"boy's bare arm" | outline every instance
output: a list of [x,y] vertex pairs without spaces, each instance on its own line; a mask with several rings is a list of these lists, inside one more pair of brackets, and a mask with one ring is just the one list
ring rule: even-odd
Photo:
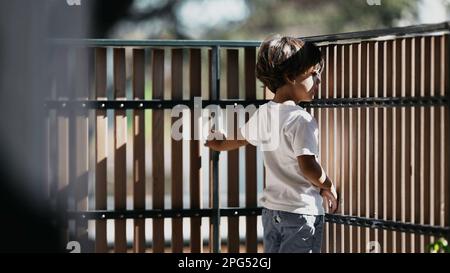
[[219,135],[218,139],[207,140],[205,144],[205,146],[206,146],[216,151],[227,151],[236,149],[240,147],[248,144],[248,143],[242,136],[238,129],[238,135],[237,139],[229,139],[231,140],[226,139],[224,135],[223,134],[218,132],[214,133],[209,138],[214,135],[215,135],[217,139],[217,135]]
[[332,182],[326,175],[319,163],[316,160],[314,155],[303,155],[297,157],[299,166],[303,173],[313,185],[325,190],[330,190],[332,186]]
[[331,181],[326,175],[319,163],[316,160],[314,155],[305,155],[297,157],[299,166],[303,173],[312,184],[320,188],[322,197],[326,200],[326,203],[330,213],[335,213],[338,208],[338,196],[336,190]]
[[216,151],[227,151],[236,149],[249,143],[245,140],[240,140],[236,139],[230,140],[223,139],[225,140],[207,140],[205,144],[205,146],[206,146]]

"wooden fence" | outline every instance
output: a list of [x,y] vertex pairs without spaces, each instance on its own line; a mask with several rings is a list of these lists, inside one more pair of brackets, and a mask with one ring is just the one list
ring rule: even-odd
[[[47,134],[49,195],[63,215],[65,241],[79,241],[84,252],[262,252],[260,213],[257,202],[264,184],[264,169],[259,151],[250,144],[243,149],[219,154],[207,150],[199,140],[175,140],[170,137],[170,127],[178,118],[170,116],[170,109],[178,103],[191,105],[193,97],[201,97],[205,104],[219,102],[223,105],[239,102],[260,104],[271,98],[271,93],[261,87],[255,76],[255,64],[259,42],[215,41],[164,41],[68,40],[55,42],[54,64],[68,72],[53,80],[52,96],[48,101]],[[320,130],[320,161],[329,176],[335,183],[341,196],[341,205],[336,217],[342,216],[343,222],[329,220],[325,227],[323,252],[426,252],[428,244],[438,238],[437,233],[419,232],[421,228],[449,227],[449,66],[449,43],[448,24],[440,24],[378,31],[306,38],[318,43],[325,55],[325,67],[317,100],[304,106],[317,120]],[[369,218],[386,224],[372,227],[351,224],[352,217]],[[410,230],[392,228],[395,224],[410,223]],[[193,137],[194,115],[186,129]]]

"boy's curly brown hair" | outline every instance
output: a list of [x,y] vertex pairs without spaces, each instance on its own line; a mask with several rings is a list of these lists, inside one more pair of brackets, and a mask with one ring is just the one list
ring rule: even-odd
[[322,62],[323,56],[319,48],[314,43],[306,42],[301,39],[287,36],[274,35],[267,38],[261,43],[258,55],[256,67],[256,77],[267,87],[274,93],[275,93],[277,89],[286,83],[285,77],[292,79],[301,74],[306,72],[310,68]]

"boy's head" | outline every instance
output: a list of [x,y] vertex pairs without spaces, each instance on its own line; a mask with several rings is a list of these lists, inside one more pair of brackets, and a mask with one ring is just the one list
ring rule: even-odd
[[323,58],[320,49],[314,44],[310,42],[306,42],[300,39],[286,36],[284,37],[277,35],[266,38],[261,44],[258,55],[256,70],[256,77],[275,94],[278,90],[286,85],[293,88],[289,88],[296,91],[294,97],[298,100],[308,100],[312,98],[320,82],[320,73],[323,66]]

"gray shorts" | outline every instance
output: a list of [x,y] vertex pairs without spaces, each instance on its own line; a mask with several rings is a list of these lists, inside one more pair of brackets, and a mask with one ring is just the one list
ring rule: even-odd
[[263,208],[262,215],[262,219],[264,234],[263,240],[265,253],[320,253],[322,241],[324,219],[324,215],[313,215],[299,214]]

